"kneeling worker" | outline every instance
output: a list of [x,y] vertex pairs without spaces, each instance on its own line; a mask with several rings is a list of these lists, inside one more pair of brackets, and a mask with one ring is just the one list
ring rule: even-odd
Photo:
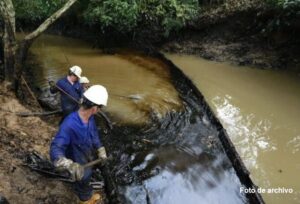
[[67,170],[71,173],[72,178],[76,180],[73,186],[75,192],[81,201],[82,204],[92,204],[96,202],[96,200],[100,199],[100,195],[95,193],[93,196],[92,188],[89,184],[92,173],[92,168],[83,168],[83,165],[96,159],[96,155],[101,159],[106,160],[107,157],[105,149],[101,143],[95,121],[94,116],[99,110],[97,109],[107,105],[108,95],[106,88],[100,85],[94,85],[84,92],[83,97],[83,101],[78,111],[72,113],[65,118],[51,144],[50,153],[51,160],[58,169]]

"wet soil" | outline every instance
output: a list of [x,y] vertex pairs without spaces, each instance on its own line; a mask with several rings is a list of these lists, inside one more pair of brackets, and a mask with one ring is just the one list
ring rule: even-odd
[[[252,4],[246,3],[243,7],[243,3],[248,1],[241,1],[241,5],[236,8],[230,8],[230,6],[221,6],[216,9],[211,9],[206,11],[184,31],[178,36],[160,46],[161,50],[165,52],[191,54],[199,56],[210,60],[222,62],[230,62],[234,64],[251,66],[266,69],[291,69],[300,70],[300,42],[298,37],[300,33],[299,22],[294,22],[293,27],[269,31],[265,31],[272,20],[279,14],[269,8],[258,1],[252,1]],[[238,5],[233,3],[232,5]]]
[[38,152],[46,158],[48,158],[48,154],[50,142],[57,129],[56,122],[52,125],[48,124],[38,117],[20,117],[14,114],[14,112],[30,112],[35,109],[37,111],[33,103],[26,106],[22,105],[12,92],[8,90],[6,84],[2,83],[0,87],[0,143],[0,201],[4,197],[11,203],[59,203],[63,204],[68,203],[76,203],[77,199],[68,185],[53,179],[42,176],[37,173],[32,171],[27,167],[23,165],[26,154],[33,151]]

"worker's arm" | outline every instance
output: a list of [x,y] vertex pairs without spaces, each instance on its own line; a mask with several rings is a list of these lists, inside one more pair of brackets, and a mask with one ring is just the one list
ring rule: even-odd
[[60,127],[59,131],[58,132],[52,142],[50,148],[50,156],[52,161],[54,162],[58,160],[59,158],[64,157],[65,157],[65,153],[67,148],[70,143],[71,129],[66,123],[63,123]]
[[66,158],[65,152],[67,148],[70,143],[70,138],[72,134],[71,129],[68,125],[63,123],[60,128],[59,131],[53,140],[51,144],[50,151],[50,155],[51,159],[53,162],[55,167],[59,169],[64,169],[69,171],[71,175],[74,180],[81,180],[84,174],[84,168],[79,164],[71,160]]

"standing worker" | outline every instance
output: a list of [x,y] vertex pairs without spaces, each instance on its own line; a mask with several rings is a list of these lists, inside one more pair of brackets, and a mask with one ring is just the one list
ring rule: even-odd
[[106,151],[100,141],[98,131],[95,123],[94,116],[99,110],[97,109],[107,105],[108,95],[106,88],[100,85],[94,85],[84,92],[83,97],[83,101],[79,110],[67,116],[61,125],[59,130],[51,144],[50,151],[51,160],[58,169],[69,171],[72,177],[76,181],[73,186],[75,192],[81,201],[80,204],[95,204],[100,198],[99,194],[93,194],[92,189],[89,183],[92,173],[92,167],[84,168],[83,165],[96,159],[96,155],[101,159],[106,160],[107,158]]
[[50,91],[51,93],[55,93],[59,91],[61,92],[61,106],[63,113],[63,117],[61,121],[62,122],[65,117],[72,112],[79,110],[79,106],[78,102],[81,98],[83,93],[83,89],[80,83],[79,84],[79,80],[81,77],[82,69],[78,66],[74,66],[69,69],[69,72],[67,76],[59,80],[56,84],[52,81],[49,82],[50,87]]

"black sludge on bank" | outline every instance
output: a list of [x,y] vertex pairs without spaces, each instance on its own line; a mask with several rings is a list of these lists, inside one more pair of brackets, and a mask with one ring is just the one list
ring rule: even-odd
[[226,203],[230,204],[239,203],[264,203],[259,194],[245,194],[239,190],[243,188],[256,188],[249,177],[249,174],[222,126],[208,106],[202,95],[188,78],[176,67],[162,55],[157,53],[152,56],[158,58],[169,65],[172,81],[184,104],[184,109],[180,112],[171,111],[164,118],[160,119],[153,114],[151,124],[144,127],[132,126],[119,126],[114,128],[111,133],[104,135],[103,140],[112,160],[109,163],[104,172],[108,184],[107,189],[110,203],[164,203]]
[[9,204],[9,203],[6,198],[1,195],[0,196],[0,204]]

